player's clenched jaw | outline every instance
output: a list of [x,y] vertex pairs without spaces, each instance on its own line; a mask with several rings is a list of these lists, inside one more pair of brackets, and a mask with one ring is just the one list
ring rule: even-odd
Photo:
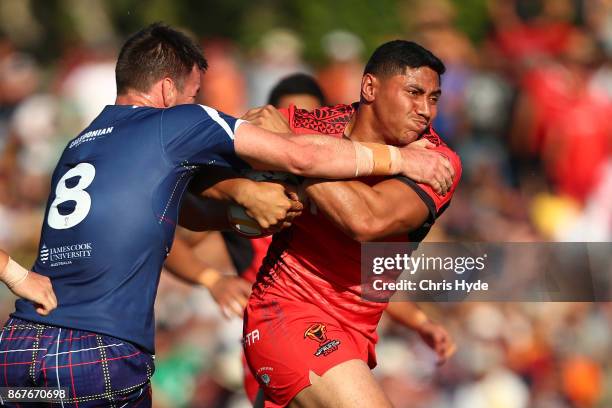
[[395,40],[381,45],[373,53],[366,65],[362,79],[359,111],[352,133],[365,133],[358,131],[366,129],[367,133],[377,135],[375,140],[368,141],[404,146],[418,139],[427,129],[436,115],[437,102],[440,95],[440,78],[446,69],[442,61],[425,48],[411,41]]
[[372,109],[378,122],[378,127],[383,133],[384,143],[400,146],[406,145],[416,140],[427,130],[437,113],[437,103],[441,93],[438,73],[427,66],[416,68],[406,68],[405,73],[377,78],[374,85],[375,89],[372,104]]

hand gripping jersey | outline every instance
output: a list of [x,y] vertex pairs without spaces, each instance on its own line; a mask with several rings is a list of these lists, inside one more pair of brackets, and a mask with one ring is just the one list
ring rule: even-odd
[[[268,291],[312,303],[316,305],[341,323],[357,329],[373,343],[377,340],[376,327],[386,304],[368,301],[361,298],[360,243],[351,239],[331,223],[324,215],[320,214],[312,206],[296,219],[292,227],[275,235],[254,288],[255,298],[262,297]],[[436,150],[448,157],[454,167],[456,175],[451,190],[444,196],[437,195],[430,186],[416,183],[404,177],[395,177],[414,190],[423,200],[429,209],[431,218],[420,228],[406,235],[388,238],[387,241],[406,241],[417,242],[423,239],[436,219],[448,206],[461,174],[461,165],[458,157],[430,127],[424,137],[436,145]],[[289,120],[292,130],[297,134],[321,133],[336,137],[342,137],[344,130],[359,105],[355,104],[321,108],[310,112],[292,107],[282,112]],[[366,183],[375,184],[380,178],[363,179]]]
[[193,173],[202,165],[245,167],[245,163],[236,157],[233,138],[240,121],[202,105],[181,105],[166,109],[113,105],[105,108],[89,127],[67,145],[52,176],[51,189],[42,230],[38,257],[32,270],[51,278],[58,300],[58,308],[45,318],[37,314],[32,303],[25,300],[17,300],[14,317],[45,324],[89,331],[112,336],[135,343],[150,352],[154,350],[154,322],[153,307],[162,264],[171,246],[182,195]]

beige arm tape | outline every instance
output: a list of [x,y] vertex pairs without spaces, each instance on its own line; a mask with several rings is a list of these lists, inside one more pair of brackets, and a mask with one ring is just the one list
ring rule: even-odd
[[222,274],[217,270],[213,268],[205,268],[200,274],[198,278],[199,282],[204,286],[210,290],[222,277]]
[[353,142],[355,148],[356,158],[356,168],[355,177],[374,175],[393,175],[400,172],[402,160],[400,150],[396,147],[383,144],[371,143]]
[[9,257],[9,261],[4,269],[0,274],[0,280],[4,282],[9,288],[13,288],[21,283],[28,277],[29,271],[14,261]]
[[428,317],[423,311],[419,309],[412,323],[414,329],[417,329],[427,322],[429,322],[429,318]]

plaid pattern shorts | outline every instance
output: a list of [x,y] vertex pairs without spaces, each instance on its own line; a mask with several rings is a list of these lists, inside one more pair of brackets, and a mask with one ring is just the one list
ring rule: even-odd
[[150,379],[154,371],[153,356],[139,349],[130,343],[116,338],[90,332],[50,326],[13,318],[8,320],[0,335],[0,387],[43,387],[68,389],[67,397],[58,403],[13,403],[15,407],[50,406],[70,408],[111,407],[121,408],[134,407],[151,407],[151,390]]

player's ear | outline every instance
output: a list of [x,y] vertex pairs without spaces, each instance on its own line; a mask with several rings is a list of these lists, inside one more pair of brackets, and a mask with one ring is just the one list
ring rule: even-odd
[[368,102],[372,102],[375,98],[377,81],[376,77],[369,73],[363,75],[361,83],[361,97],[364,101]]
[[177,99],[178,94],[175,82],[171,78],[167,77],[162,80],[162,95],[163,99],[164,107],[170,107],[176,105]]

